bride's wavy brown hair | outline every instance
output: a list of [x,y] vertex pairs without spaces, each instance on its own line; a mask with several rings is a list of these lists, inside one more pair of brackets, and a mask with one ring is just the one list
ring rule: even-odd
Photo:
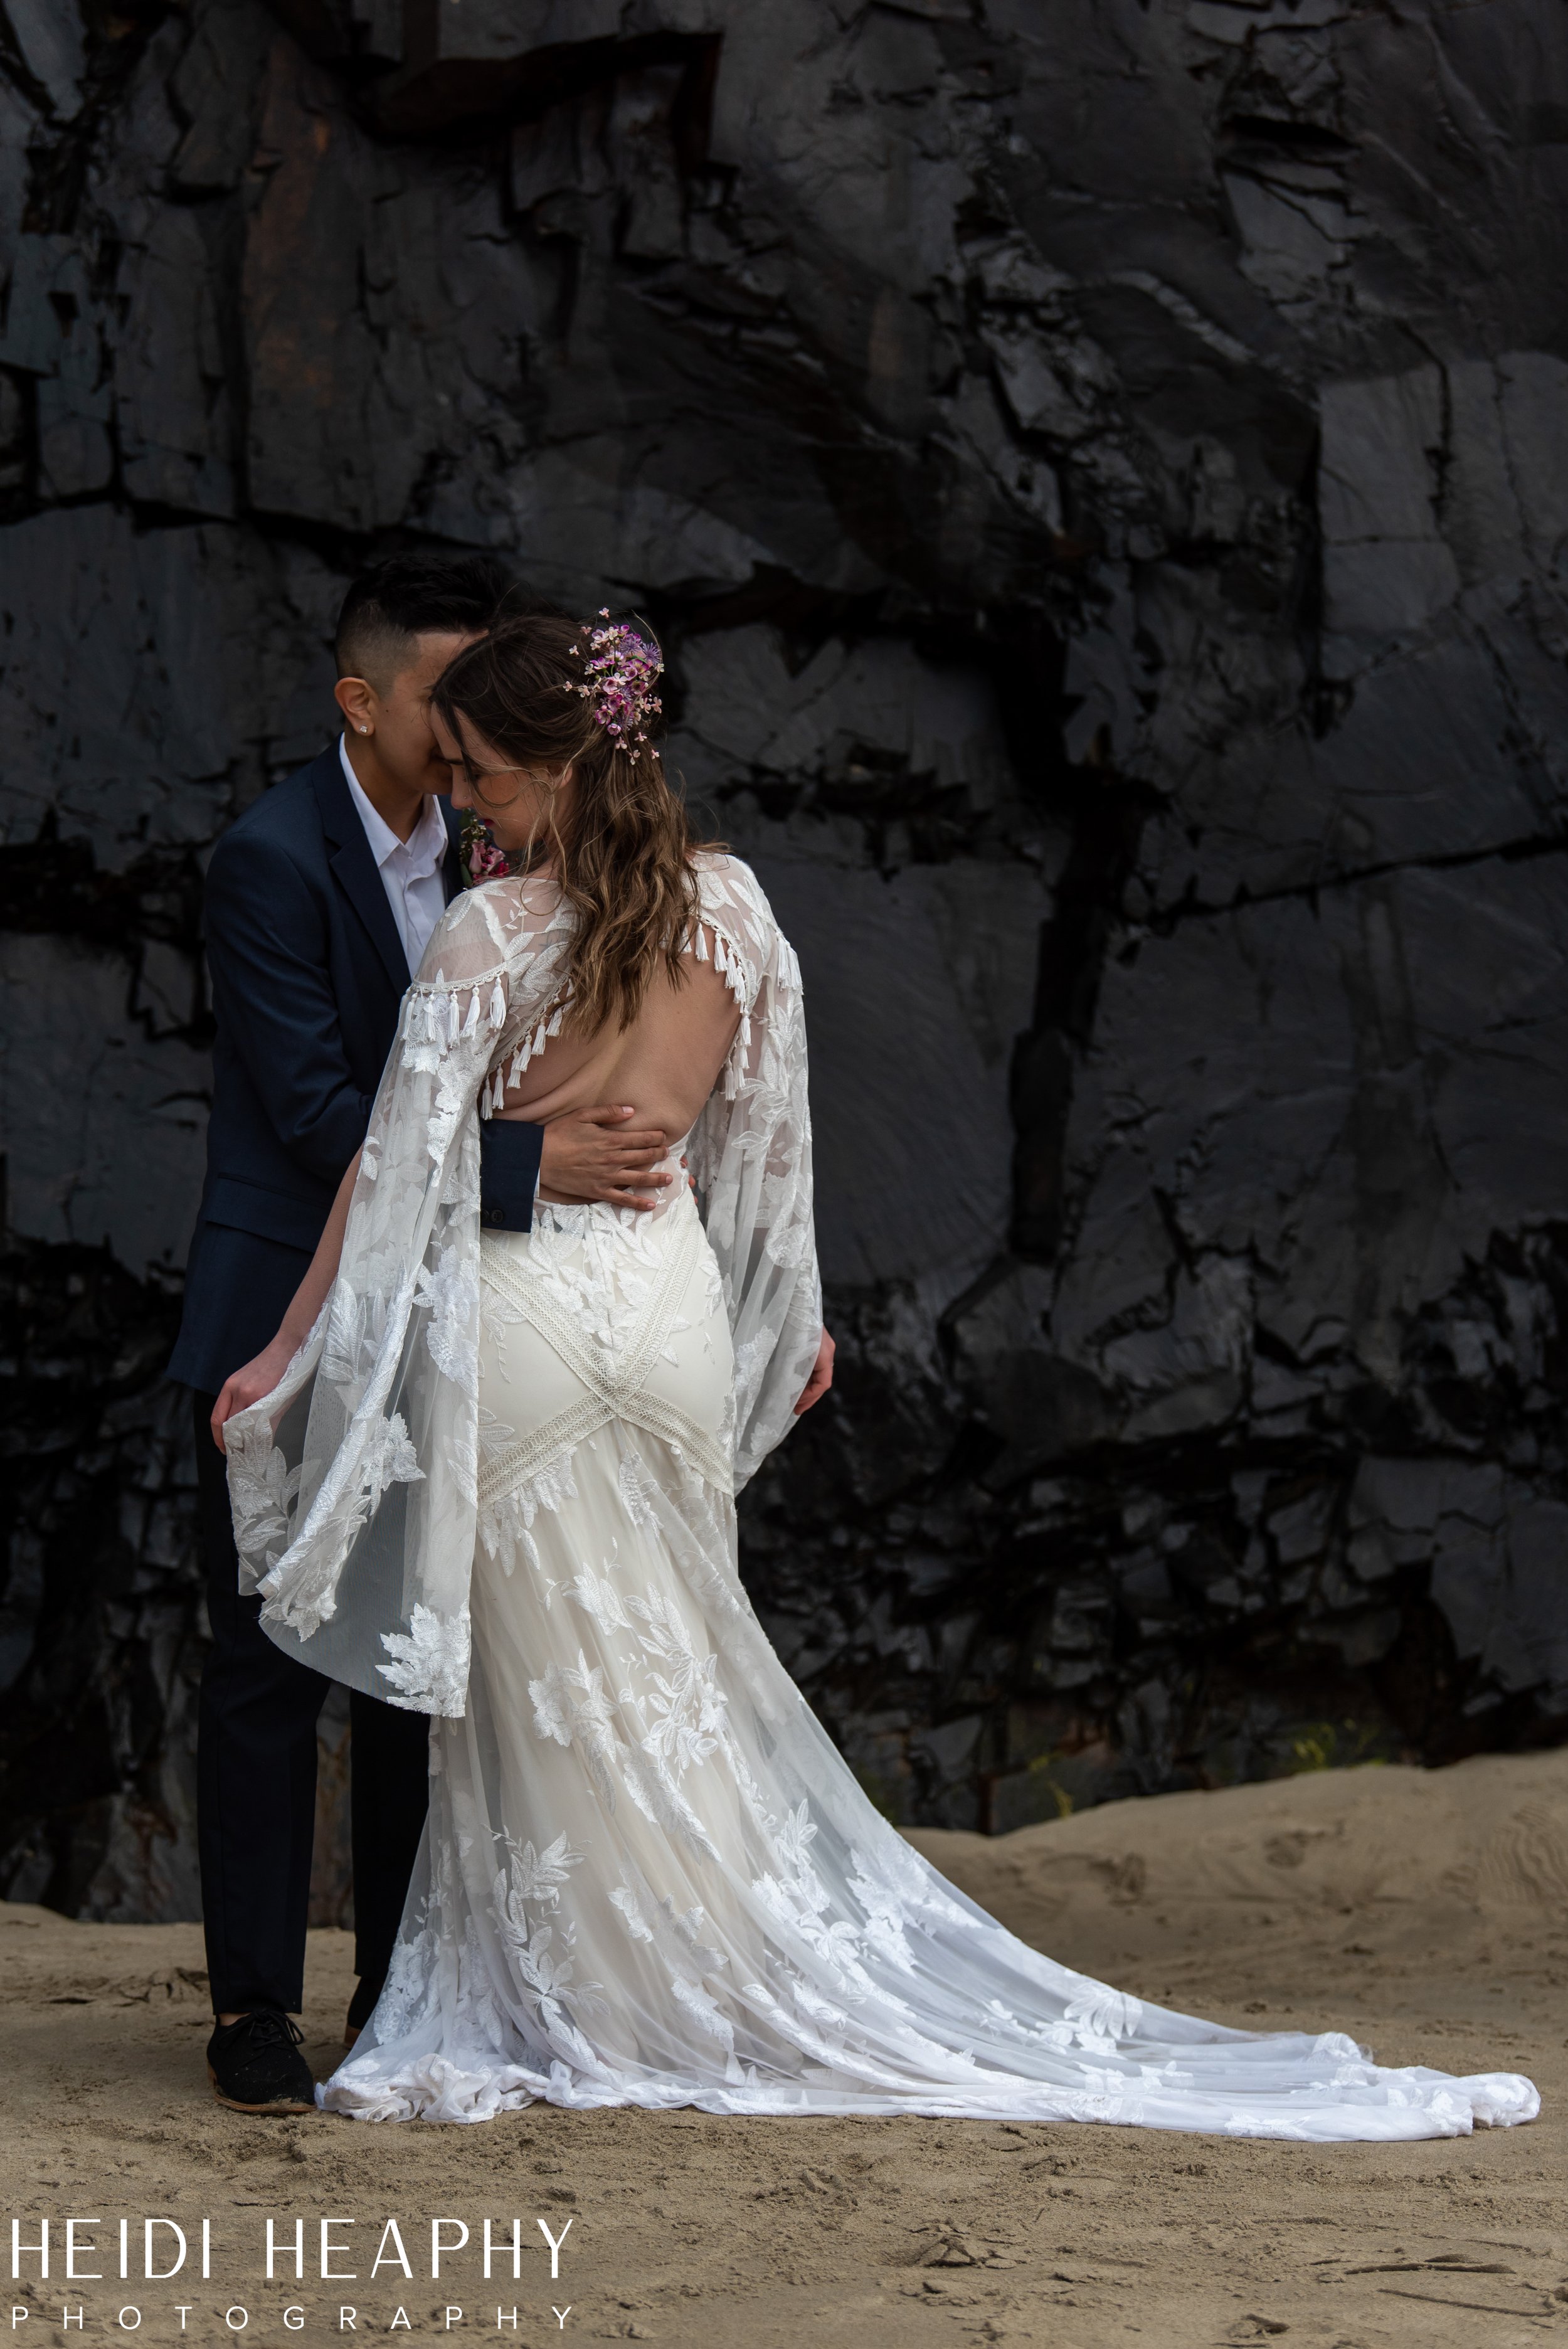
[[[700,899],[691,855],[698,846],[682,797],[668,785],[651,741],[617,741],[598,720],[586,665],[593,623],[576,624],[556,614],[532,613],[502,622],[454,657],[434,688],[432,703],[461,742],[459,719],[512,763],[557,771],[570,764],[573,781],[562,816],[551,815],[549,843],[563,894],[580,917],[568,968],[572,1025],[592,1033],[614,1020],[623,1029],[634,1018],[655,972],[662,967],[677,986],[686,976],[681,952],[700,917]],[[651,717],[641,730],[649,736],[657,729]]]

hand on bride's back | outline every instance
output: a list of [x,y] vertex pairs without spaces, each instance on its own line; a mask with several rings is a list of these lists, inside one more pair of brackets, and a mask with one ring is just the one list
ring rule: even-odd
[[637,1115],[631,1107],[601,1104],[552,1118],[543,1128],[540,1183],[542,1196],[573,1203],[599,1202],[645,1211],[657,1205],[660,1192],[674,1179],[669,1174],[651,1172],[665,1154],[668,1143],[662,1128],[628,1123]]

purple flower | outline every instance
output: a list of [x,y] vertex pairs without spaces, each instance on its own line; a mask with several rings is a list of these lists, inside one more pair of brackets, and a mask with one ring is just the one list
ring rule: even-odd
[[[586,681],[578,690],[592,701],[596,720],[621,747],[645,746],[646,721],[660,711],[662,703],[653,690],[664,666],[658,648],[624,624],[610,624],[586,631],[588,648],[584,660]],[[601,608],[601,619],[609,624],[608,608]]]

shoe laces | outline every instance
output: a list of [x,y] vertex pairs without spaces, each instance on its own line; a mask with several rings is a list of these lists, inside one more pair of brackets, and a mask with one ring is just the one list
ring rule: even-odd
[[247,2035],[256,2046],[279,2044],[301,2045],[304,2033],[292,2017],[278,2010],[261,2009],[253,2011],[242,2020],[250,2027]]

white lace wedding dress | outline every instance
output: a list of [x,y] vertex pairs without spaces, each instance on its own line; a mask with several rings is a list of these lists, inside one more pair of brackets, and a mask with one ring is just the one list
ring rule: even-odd
[[1243,2033],[1148,2005],[1037,1954],[944,1881],[873,1809],[770,1649],[737,1577],[734,1490],[788,1428],[819,1331],[799,975],[752,875],[733,859],[703,862],[704,934],[744,1016],[725,1075],[686,1147],[699,1186],[652,1218],[545,1206],[531,1235],[479,1235],[476,1106],[558,1026],[568,918],[542,883],[493,883],[458,902],[430,944],[377,1107],[335,1291],[280,1390],[229,1427],[237,1534],[273,1636],[325,1671],[432,1714],[430,1815],[389,1977],[368,2029],[320,2094],[326,2107],[364,2118],[478,2121],[538,2098],[573,2107],[626,2105],[752,2114],[913,2114],[1109,2122],[1314,2141],[1424,2137],[1531,2118],[1539,2100],[1524,2078],[1379,2069],[1345,2035]]

